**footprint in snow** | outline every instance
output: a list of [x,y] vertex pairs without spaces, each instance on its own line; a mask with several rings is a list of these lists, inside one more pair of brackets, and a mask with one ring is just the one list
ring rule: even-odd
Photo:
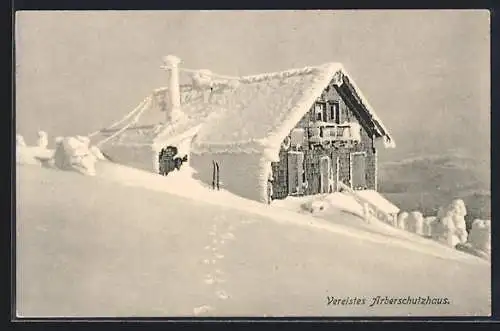
[[219,299],[225,300],[229,298],[228,294],[224,291],[220,290],[221,291],[217,291],[216,294]]
[[213,276],[209,274],[205,276],[204,283],[210,285],[211,285],[215,283],[221,284],[219,283],[223,283],[227,282],[223,279],[219,277],[213,277]]
[[216,260],[214,259],[210,260],[208,259],[204,259],[203,262],[205,264],[216,264]]
[[215,256],[217,259],[221,259],[225,257],[224,256],[223,254],[215,254]]
[[205,283],[211,285],[209,284],[213,284],[215,281],[215,280],[211,275],[208,275],[204,280]]
[[234,240],[235,238],[234,233],[233,235],[230,231],[229,233],[224,234],[220,237],[223,239],[228,240]]
[[195,316],[197,316],[201,314],[206,313],[210,311],[214,310],[214,308],[210,306],[206,305],[202,305],[204,306],[197,307],[193,309],[193,312]]

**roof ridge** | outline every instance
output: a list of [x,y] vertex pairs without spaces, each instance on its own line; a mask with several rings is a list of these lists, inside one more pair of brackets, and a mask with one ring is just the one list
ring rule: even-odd
[[[234,78],[239,78],[239,83],[257,83],[265,80],[283,77],[283,76],[287,78],[289,77],[312,73],[325,70],[333,69],[337,70],[343,68],[343,65],[339,62],[329,62],[318,65],[302,67],[298,68],[293,68],[279,71],[259,73],[260,74],[244,75]],[[193,89],[193,83],[185,83],[180,85],[181,92],[187,92]],[[165,86],[154,89],[154,93],[164,92],[168,90],[168,86]]]
[[257,74],[249,75],[245,75],[240,77],[240,82],[245,83],[254,83],[269,79],[278,78],[283,76],[288,77],[317,72],[332,68],[332,67],[341,68],[342,64],[338,62],[328,62],[320,65],[295,68],[272,72],[268,72]]

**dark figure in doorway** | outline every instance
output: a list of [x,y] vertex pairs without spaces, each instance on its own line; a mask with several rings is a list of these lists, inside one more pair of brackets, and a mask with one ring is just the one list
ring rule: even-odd
[[176,165],[174,159],[175,155],[178,153],[178,149],[174,146],[169,146],[165,148],[163,148],[160,152],[158,161],[159,163],[159,171],[160,175],[164,175],[165,176],[176,168]]

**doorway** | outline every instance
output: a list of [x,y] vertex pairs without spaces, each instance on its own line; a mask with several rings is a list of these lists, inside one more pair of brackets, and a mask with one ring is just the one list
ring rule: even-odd
[[366,189],[366,152],[357,152],[351,154],[351,168],[352,188],[356,190]]
[[333,175],[332,169],[331,158],[328,156],[322,156],[320,159],[320,192],[318,193],[331,193],[333,189],[332,184],[333,179],[332,175]]

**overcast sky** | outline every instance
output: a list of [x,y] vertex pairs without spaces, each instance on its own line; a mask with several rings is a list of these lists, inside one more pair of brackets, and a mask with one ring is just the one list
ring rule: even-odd
[[396,151],[383,151],[383,158],[420,153],[433,153],[459,147],[472,155],[485,157],[489,153],[490,103],[489,11],[412,11],[176,11],[26,12],[18,13],[16,23],[17,109],[17,129],[30,143],[34,142],[36,131],[42,129],[52,135],[85,134],[100,128],[129,112],[155,88],[166,85],[168,76],[160,68],[162,55],[173,54],[179,56],[187,68],[204,68],[226,75],[253,74],[332,62],[342,62],[385,124],[393,134],[398,145]]

